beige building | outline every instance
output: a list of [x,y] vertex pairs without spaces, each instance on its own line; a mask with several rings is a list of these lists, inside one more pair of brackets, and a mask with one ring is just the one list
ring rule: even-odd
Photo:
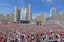
[[62,12],[60,12],[60,19],[59,17],[60,21],[62,21],[60,20],[64,21],[64,11]]
[[64,11],[60,12],[58,21],[60,25],[61,24],[63,27],[64,25]]
[[6,19],[6,20],[10,22],[14,21],[14,14],[10,13],[8,15],[7,13],[5,17]]
[[3,22],[5,20],[5,16],[2,14],[0,14],[0,22]]
[[51,23],[56,22],[58,21],[59,15],[58,17],[59,13],[58,15],[57,10],[56,8],[51,8],[50,11],[50,20],[49,20]]
[[40,23],[43,24],[47,21],[46,20],[45,13],[38,15],[35,20],[35,21]]
[[5,16],[2,14],[0,14],[0,22],[10,22],[14,21],[14,14],[10,13],[8,14],[5,15]]
[[25,16],[26,20],[31,21],[32,17],[31,9],[31,5],[30,3],[27,9],[26,18]]
[[56,16],[51,17],[51,21],[54,22],[55,22],[59,21],[60,15],[58,14],[54,15]]
[[18,6],[15,6],[14,18],[15,23],[16,22],[20,20],[20,9],[19,11]]
[[58,23],[64,25],[64,10],[63,12],[59,12],[61,13],[54,15],[56,16],[50,17],[50,20],[49,21],[53,23],[56,22],[54,23]]

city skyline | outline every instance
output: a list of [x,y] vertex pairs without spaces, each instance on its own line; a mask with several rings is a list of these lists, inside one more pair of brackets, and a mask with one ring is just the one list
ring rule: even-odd
[[31,11],[33,15],[33,17],[38,15],[40,13],[46,13],[46,14],[48,17],[50,13],[50,9],[54,7],[57,8],[58,12],[58,13],[62,11],[64,11],[64,9],[63,0],[36,0],[38,1],[34,0],[36,1],[32,0],[27,0],[29,1],[23,0],[18,0],[20,1],[16,0],[5,0],[7,1],[3,0],[1,1],[0,2],[0,13],[5,14],[10,13],[14,13],[14,7],[16,6],[20,7],[18,8],[21,9],[27,7],[30,2],[31,6]]

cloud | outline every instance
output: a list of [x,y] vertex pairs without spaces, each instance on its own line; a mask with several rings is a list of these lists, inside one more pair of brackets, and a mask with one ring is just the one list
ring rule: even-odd
[[40,0],[43,2],[47,3],[51,3],[53,1],[51,0]]
[[46,0],[46,2],[52,2],[52,0]]
[[3,6],[14,7],[14,6],[6,4],[0,3],[0,6]]
[[41,0],[44,2],[46,0]]

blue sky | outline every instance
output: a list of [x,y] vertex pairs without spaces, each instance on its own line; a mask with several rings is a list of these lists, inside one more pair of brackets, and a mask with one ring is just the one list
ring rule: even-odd
[[18,6],[19,8],[20,9],[28,6],[29,2],[31,5],[31,11],[33,15],[33,17],[38,15],[40,13],[46,13],[47,16],[49,16],[49,13],[50,9],[54,7],[57,8],[58,12],[64,11],[64,0],[0,0],[0,13],[6,14],[9,13],[14,13],[14,6]]

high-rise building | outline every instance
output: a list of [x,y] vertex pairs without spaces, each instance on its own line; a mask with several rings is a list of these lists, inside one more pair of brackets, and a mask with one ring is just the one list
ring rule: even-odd
[[18,6],[15,6],[14,18],[15,23],[16,22],[20,20],[20,9],[19,11]]
[[25,16],[26,18],[27,9],[28,8],[22,8],[21,11],[20,20],[26,20],[26,19]]
[[50,16],[52,16],[52,17],[56,15],[57,13],[57,9],[55,8],[51,8],[50,11]]
[[26,21],[27,20],[31,21],[32,16],[31,13],[31,5],[30,3],[27,9],[26,17]]
[[17,21],[20,21],[20,10],[18,10],[17,19]]

